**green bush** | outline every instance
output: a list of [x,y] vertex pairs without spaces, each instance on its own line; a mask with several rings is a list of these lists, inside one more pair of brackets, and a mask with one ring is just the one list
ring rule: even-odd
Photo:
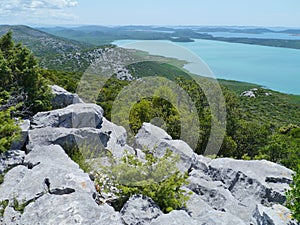
[[163,212],[167,213],[173,210],[179,209],[185,206],[186,202],[189,198],[188,193],[184,190],[181,189],[182,185],[187,184],[187,174],[184,174],[177,170],[176,164],[178,157],[173,154],[170,150],[167,150],[165,154],[160,158],[154,157],[152,153],[146,150],[145,160],[138,159],[135,155],[126,154],[121,160],[123,161],[108,167],[104,167],[102,172],[109,178],[111,184],[119,190],[116,194],[119,196],[119,201],[115,205],[117,209],[120,209],[125,202],[132,196],[136,194],[141,194],[149,197],[153,199]]
[[8,110],[0,111],[0,153],[7,151],[11,146],[12,142],[18,138],[20,134],[20,128],[16,125],[16,121],[15,120],[11,118],[11,109]]
[[291,185],[291,191],[290,189],[287,193],[287,205],[293,213],[293,218],[298,219],[296,220],[300,221],[300,165],[299,163],[297,171],[294,175],[293,178],[293,182]]

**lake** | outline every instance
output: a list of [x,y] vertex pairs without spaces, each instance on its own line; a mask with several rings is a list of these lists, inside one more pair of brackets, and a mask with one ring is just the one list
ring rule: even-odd
[[[230,80],[244,81],[258,84],[265,87],[282,92],[287,93],[300,95],[300,50],[294,49],[272,47],[264,46],[241,44],[207,40],[195,40],[195,42],[181,43],[175,43],[178,45],[191,51],[203,60],[210,68],[214,72],[215,77]],[[140,50],[148,51],[148,53],[177,58],[189,61],[189,59],[183,58],[186,56],[166,51],[162,48],[150,50],[141,48]],[[133,40],[119,40],[112,43],[121,47],[127,44],[137,42]],[[191,64],[186,66],[186,68],[193,72],[193,65]],[[167,41],[159,41],[162,42],[171,42]]]

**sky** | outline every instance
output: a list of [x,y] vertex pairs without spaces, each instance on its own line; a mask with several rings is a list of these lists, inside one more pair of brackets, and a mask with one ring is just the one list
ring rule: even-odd
[[0,24],[50,25],[155,25],[207,25],[216,26],[220,25],[237,26],[289,27],[300,27],[300,0],[0,0]]

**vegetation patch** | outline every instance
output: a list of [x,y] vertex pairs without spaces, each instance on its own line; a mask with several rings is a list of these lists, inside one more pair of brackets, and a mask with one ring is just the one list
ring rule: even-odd
[[[180,188],[185,184],[188,184],[187,179],[187,174],[184,174],[179,171],[176,166],[176,162],[180,159],[169,150],[167,150],[163,157],[156,157],[149,151],[145,151],[145,160],[142,160],[133,155],[127,153],[122,159],[122,162],[112,163],[113,166],[103,167],[101,172],[110,179],[107,183],[110,187],[107,188],[111,190],[111,186],[117,187],[118,190],[115,194],[120,198],[112,204],[118,210],[120,210],[126,201],[132,196],[136,194],[139,194],[150,197],[160,208],[163,212],[167,213],[173,210],[179,209],[185,206],[186,202],[189,198],[189,193]],[[98,181],[99,185],[103,187],[103,183]]]
[[4,216],[4,214],[5,210],[8,205],[9,201],[7,200],[3,200],[5,201],[1,201],[0,204],[0,218]]
[[300,221],[300,164],[299,164],[295,174],[294,174],[293,178],[293,182],[291,185],[291,191],[290,189],[287,193],[287,205],[293,213],[293,218],[298,219],[296,220]]

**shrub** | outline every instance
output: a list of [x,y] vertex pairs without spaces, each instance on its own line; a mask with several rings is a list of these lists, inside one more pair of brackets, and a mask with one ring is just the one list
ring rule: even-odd
[[7,151],[11,146],[12,142],[18,138],[20,134],[20,128],[16,125],[16,121],[15,120],[11,118],[11,109],[8,110],[0,111],[0,153]]
[[149,197],[153,199],[163,212],[167,213],[173,210],[179,209],[185,206],[186,201],[189,199],[188,194],[185,190],[181,189],[182,185],[187,184],[187,174],[183,174],[177,169],[176,164],[179,158],[173,154],[170,150],[167,150],[165,154],[160,158],[156,157],[148,151],[146,151],[145,160],[142,160],[133,155],[127,153],[122,159],[121,163],[112,164],[114,166],[104,167],[102,172],[107,175],[112,185],[118,188],[118,192],[116,194],[119,198],[117,202],[113,205],[119,210],[126,201],[132,196],[136,194],[141,194]]
[[291,185],[291,191],[290,189],[287,193],[287,204],[288,208],[292,211],[293,217],[299,221],[300,221],[300,165],[299,163],[297,171],[293,176],[293,182]]

